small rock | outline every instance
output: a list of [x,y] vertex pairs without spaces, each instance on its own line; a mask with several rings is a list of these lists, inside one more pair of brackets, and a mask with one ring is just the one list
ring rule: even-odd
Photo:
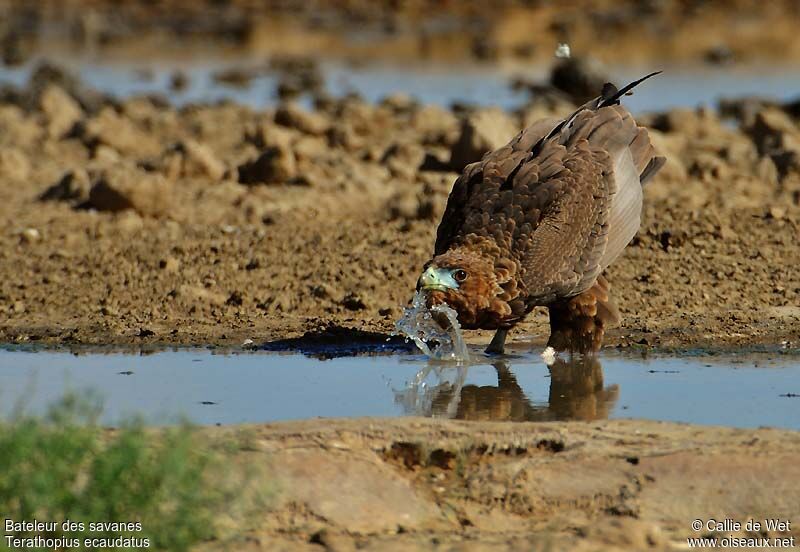
[[303,135],[297,141],[292,149],[298,161],[305,159],[313,162],[321,159],[325,157],[329,150],[327,141],[320,137],[315,136]]
[[791,173],[796,173],[800,172],[800,150],[782,150],[782,151],[775,153],[770,156],[778,172],[780,178],[782,179]]
[[771,206],[768,211],[768,218],[776,220],[781,220],[786,217],[787,211],[785,207],[777,206]]
[[756,115],[754,123],[744,130],[752,139],[761,155],[771,155],[789,149],[794,149],[798,144],[798,129],[790,117],[784,112],[777,108],[765,108]]
[[136,211],[130,210],[119,213],[115,220],[116,226],[122,234],[127,234],[131,236],[134,236],[140,232],[144,226],[144,219]]
[[756,176],[763,182],[771,186],[776,186],[779,181],[779,175],[777,166],[771,157],[762,157],[756,165]]
[[279,99],[284,101],[289,100],[293,100],[302,94],[302,87],[299,81],[291,76],[282,76],[280,79],[276,87],[276,94]]
[[269,67],[271,71],[277,72],[280,76],[279,87],[279,93],[282,97],[290,95],[294,96],[303,92],[318,92],[322,90],[324,85],[324,77],[316,60],[309,57],[283,56],[271,58]]
[[45,118],[45,125],[48,135],[52,138],[60,138],[71,131],[75,124],[83,118],[84,114],[79,103],[71,96],[61,88],[55,85],[48,85],[44,90],[39,98],[39,108]]
[[72,130],[76,123],[82,119],[84,115],[83,111],[78,103],[60,87],[54,85],[50,85],[45,88],[39,100],[41,110],[45,118],[45,126],[50,137],[57,139],[61,138]]
[[173,72],[170,78],[170,89],[176,92],[180,92],[189,87],[190,81],[189,77],[182,71],[178,70]]
[[29,177],[31,169],[31,164],[28,156],[22,151],[16,147],[0,148],[0,175],[9,180],[16,181],[21,181],[25,180]]
[[425,151],[422,147],[415,143],[394,143],[386,150],[381,159],[381,163],[387,166],[394,176],[403,176],[409,178],[414,176],[425,159]]
[[87,172],[81,169],[66,172],[58,182],[46,190],[40,197],[41,200],[73,201],[78,204],[88,201],[91,184],[90,178]]
[[351,292],[344,297],[342,301],[342,305],[349,310],[355,311],[364,310],[368,308],[368,306],[362,298],[355,293]]
[[179,271],[180,267],[180,261],[173,257],[169,257],[165,259],[162,259],[159,263],[159,267],[166,272],[170,273],[174,273]]
[[231,306],[242,306],[244,302],[244,298],[241,292],[235,291],[230,294],[225,303],[226,305]]
[[131,209],[144,216],[159,216],[165,214],[169,208],[171,191],[167,182],[161,175],[150,173],[134,168],[122,166],[118,166],[114,168],[102,171],[89,192],[89,204],[97,210],[116,212]]
[[[50,86],[57,86],[73,97],[77,97],[81,87],[80,79],[64,67],[45,60],[37,65],[30,76],[28,88],[31,93],[31,99],[37,100],[42,93]],[[36,103],[31,107],[37,107]]]
[[21,239],[24,243],[31,243],[38,242],[41,238],[41,234],[37,229],[33,228],[27,228],[22,231],[20,235]]
[[459,122],[456,116],[451,112],[435,105],[426,105],[413,113],[411,120],[411,126],[420,136],[420,141],[424,144],[450,146],[458,139],[459,133]]
[[226,169],[225,165],[214,153],[209,147],[193,140],[189,139],[176,145],[176,150],[182,154],[184,159],[183,166],[183,174],[188,176],[203,175],[207,176],[214,180],[220,180],[225,173]]
[[417,102],[410,95],[403,93],[396,93],[385,97],[381,100],[380,105],[387,107],[397,114],[406,113],[413,109]]
[[711,153],[705,152],[698,152],[689,167],[689,174],[698,177],[704,181],[708,181],[712,179],[716,179],[725,178],[729,172],[728,166],[717,156]]
[[245,131],[245,140],[260,149],[270,147],[291,148],[293,143],[300,134],[293,129],[278,125],[270,121],[263,121],[253,125],[248,126]]
[[330,126],[328,119],[324,114],[317,112],[309,112],[302,109],[294,103],[286,103],[279,107],[275,114],[274,119],[276,123],[287,127],[294,128],[304,133],[320,136],[324,135]]
[[334,287],[327,283],[322,283],[312,287],[311,291],[314,297],[322,299],[332,299],[340,295],[339,294]]
[[462,122],[459,139],[453,144],[451,149],[450,166],[459,173],[466,165],[480,160],[485,153],[498,148],[506,144],[516,135],[519,130],[514,120],[503,111],[495,108],[490,108],[477,111],[467,116]]
[[705,136],[712,132],[719,130],[720,122],[716,113],[706,109],[700,109],[676,108],[656,116],[652,122],[651,126],[657,130],[669,133],[680,133],[690,136]]
[[255,160],[245,163],[238,168],[238,178],[240,183],[249,185],[281,182],[285,182],[297,176],[297,169],[295,156],[289,148],[269,147]]
[[108,166],[117,164],[122,161],[122,156],[115,148],[102,144],[98,144],[93,153],[92,158],[96,163],[96,165],[103,166]]
[[213,74],[213,80],[219,84],[240,88],[244,88],[250,85],[251,82],[255,75],[254,71],[246,68],[235,67],[218,71]]
[[117,113],[114,109],[107,107],[100,111],[98,115],[87,121],[82,131],[82,137],[87,146],[93,149],[102,144],[121,152],[140,158],[157,156],[162,148],[152,134],[139,129],[131,120]]
[[352,124],[346,121],[339,124],[332,126],[327,134],[328,142],[331,147],[339,147],[353,152],[365,146],[365,139],[357,133]]
[[337,534],[329,529],[321,529],[309,537],[309,543],[323,546],[326,552],[355,552],[357,549],[352,538],[345,534]]
[[419,201],[415,192],[405,187],[401,187],[388,201],[386,206],[390,220],[400,219],[407,220],[412,220],[416,219],[419,208]]

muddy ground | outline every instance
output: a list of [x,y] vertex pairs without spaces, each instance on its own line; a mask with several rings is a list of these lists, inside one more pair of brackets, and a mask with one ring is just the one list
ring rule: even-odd
[[[233,452],[230,466],[266,466],[267,479],[250,483],[249,489],[269,489],[269,515],[220,526],[219,541],[201,546],[202,550],[357,550],[551,550],[555,551],[688,550],[687,537],[767,538],[797,545],[797,529],[745,531],[747,520],[782,519],[796,522],[799,491],[793,483],[800,474],[796,459],[800,449],[799,433],[765,429],[759,431],[713,428],[644,421],[602,421],[587,423],[501,424],[415,419],[393,420],[308,421],[212,430],[209,435]],[[740,522],[742,529],[708,530],[708,520]],[[694,531],[691,523],[702,519],[702,530]]]
[[[4,90],[0,107],[0,257],[0,341],[63,344],[129,344],[238,345],[251,338],[256,344],[327,331],[355,340],[364,332],[388,332],[413,292],[420,268],[431,253],[435,229],[451,186],[461,167],[509,139],[524,125],[544,115],[569,112],[569,101],[548,96],[513,114],[491,109],[421,105],[399,94],[375,106],[354,98],[335,100],[319,95],[315,108],[307,110],[290,101],[260,112],[233,103],[177,109],[157,98],[118,100],[90,91],[56,68],[45,66],[36,71],[27,90]],[[704,347],[796,344],[800,335],[800,130],[797,104],[778,105],[757,99],[727,102],[723,112],[679,110],[640,117],[651,128],[654,140],[669,162],[646,190],[643,224],[639,234],[609,271],[612,292],[623,312],[622,326],[608,333],[609,346]],[[513,333],[516,342],[540,344],[547,338],[546,314],[539,311]],[[473,333],[471,340],[486,341],[490,336]]]

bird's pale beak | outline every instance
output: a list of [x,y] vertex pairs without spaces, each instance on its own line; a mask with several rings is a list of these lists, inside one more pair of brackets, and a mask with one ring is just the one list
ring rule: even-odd
[[456,289],[460,287],[449,270],[435,268],[431,266],[426,269],[421,276],[418,283],[418,287],[423,290],[430,291],[434,290],[443,291],[450,289]]

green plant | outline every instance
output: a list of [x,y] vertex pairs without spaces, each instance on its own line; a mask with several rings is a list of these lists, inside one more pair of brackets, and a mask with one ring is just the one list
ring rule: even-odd
[[[187,425],[163,430],[146,430],[140,421],[132,421],[115,430],[105,430],[96,423],[101,411],[100,402],[90,397],[70,395],[54,406],[43,419],[17,413],[11,421],[0,423],[0,510],[4,518],[16,521],[47,521],[56,523],[43,531],[7,530],[3,519],[4,535],[0,550],[14,549],[4,536],[79,539],[82,548],[91,548],[85,544],[85,538],[137,538],[143,544],[145,538],[150,549],[186,550],[191,544],[214,536],[214,511],[224,498],[224,491],[209,483],[209,470],[214,460],[199,443],[195,431]],[[61,524],[67,520],[76,523],[71,528]]]

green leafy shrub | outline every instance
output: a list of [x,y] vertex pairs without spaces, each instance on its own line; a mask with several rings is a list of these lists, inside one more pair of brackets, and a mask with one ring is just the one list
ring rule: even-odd
[[[4,536],[79,539],[85,549],[84,538],[134,538],[147,541],[150,549],[185,550],[195,542],[212,537],[214,532],[214,511],[224,498],[223,491],[209,484],[208,470],[213,461],[203,446],[198,446],[195,431],[188,426],[158,430],[146,430],[138,420],[113,430],[103,429],[97,422],[101,410],[100,401],[72,395],[55,405],[43,419],[17,414],[10,422],[0,422],[0,511],[3,518],[3,539],[0,550],[14,549]],[[6,531],[6,520],[57,522],[57,527],[44,531]],[[130,527],[96,527],[97,522],[117,522],[140,523],[132,531]],[[65,519],[76,523],[76,530],[65,530],[61,524]]]

